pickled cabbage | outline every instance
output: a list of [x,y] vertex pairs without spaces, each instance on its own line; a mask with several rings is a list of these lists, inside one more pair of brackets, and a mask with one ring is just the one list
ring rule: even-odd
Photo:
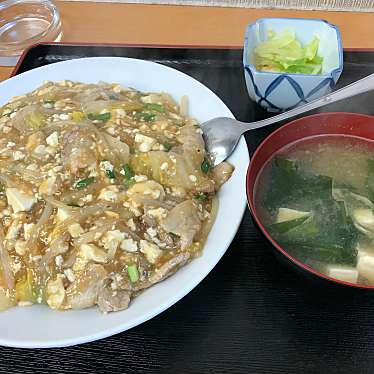
[[320,74],[322,71],[322,66],[323,58],[317,55],[319,44],[318,36],[314,36],[310,43],[303,47],[300,42],[296,39],[294,31],[286,30],[279,33],[269,32],[267,40],[259,44],[255,51],[255,63],[256,69],[261,71],[280,72],[300,74]]

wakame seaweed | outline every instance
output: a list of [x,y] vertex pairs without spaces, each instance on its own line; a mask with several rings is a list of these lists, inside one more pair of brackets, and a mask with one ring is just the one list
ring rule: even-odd
[[326,261],[327,256],[332,263],[351,265],[355,263],[356,259],[356,255],[355,244],[358,237],[358,233],[350,218],[346,213],[344,203],[331,200],[319,202],[312,208],[313,216],[300,225],[282,234],[276,235],[279,241],[286,246],[297,246],[300,252],[308,250],[308,257],[320,261]]
[[312,212],[310,216],[303,217],[273,224],[268,227],[270,234],[287,250],[293,252],[297,250],[302,257],[309,258],[316,261],[325,261],[338,264],[353,265],[356,261],[356,244],[358,237],[358,233],[346,209],[344,202],[334,200],[332,195],[333,181],[331,177],[320,175],[306,175],[301,169],[296,161],[277,156],[273,162],[271,173],[271,182],[264,199],[264,206],[268,209],[273,218],[280,207]]
[[281,156],[276,156],[273,162],[271,174],[273,175],[267,193],[264,198],[264,206],[271,210],[283,206],[283,204],[288,203],[287,207],[298,209],[302,206],[308,208],[309,202],[315,199],[332,199],[332,177],[318,175],[314,176],[306,176],[300,169],[297,161],[285,158]]
[[304,217],[297,218],[289,221],[285,221],[272,224],[269,228],[269,231],[274,233],[275,235],[279,234],[284,233],[302,224],[309,218],[308,216],[304,216]]

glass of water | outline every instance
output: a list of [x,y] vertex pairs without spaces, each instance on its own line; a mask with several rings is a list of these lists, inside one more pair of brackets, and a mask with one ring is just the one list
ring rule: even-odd
[[19,57],[25,49],[32,45],[45,41],[60,41],[62,34],[62,28],[60,14],[57,8],[51,1],[45,0],[6,0],[0,2],[0,65],[10,66],[15,65]]

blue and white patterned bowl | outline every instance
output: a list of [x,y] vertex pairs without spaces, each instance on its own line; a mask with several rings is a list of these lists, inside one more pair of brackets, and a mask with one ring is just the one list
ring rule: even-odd
[[[248,26],[246,30],[243,57],[243,61],[247,88],[250,98],[269,111],[277,112],[287,110],[313,100],[331,92],[343,71],[343,52],[340,32],[337,27],[324,20],[315,19],[279,18],[263,18]],[[322,73],[317,75],[266,72],[256,70],[254,63],[254,52],[259,43],[267,39],[268,31],[271,30],[277,33],[286,29],[295,31],[296,38],[304,45],[310,42],[315,35],[320,39],[318,55],[323,56]]]

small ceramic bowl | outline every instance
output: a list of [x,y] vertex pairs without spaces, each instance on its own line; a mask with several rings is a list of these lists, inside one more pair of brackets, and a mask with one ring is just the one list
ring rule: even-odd
[[[264,18],[248,25],[245,36],[243,60],[247,90],[250,98],[269,111],[276,112],[287,110],[311,101],[331,92],[343,71],[343,52],[340,32],[337,27],[323,20],[317,19],[275,18]],[[323,58],[322,73],[317,75],[305,74],[277,73],[256,70],[254,62],[255,56],[255,49],[259,44],[267,39],[268,31],[279,33],[284,30],[291,30],[295,32],[297,40],[303,45],[309,43],[315,35],[319,38],[319,46],[317,54]]]

